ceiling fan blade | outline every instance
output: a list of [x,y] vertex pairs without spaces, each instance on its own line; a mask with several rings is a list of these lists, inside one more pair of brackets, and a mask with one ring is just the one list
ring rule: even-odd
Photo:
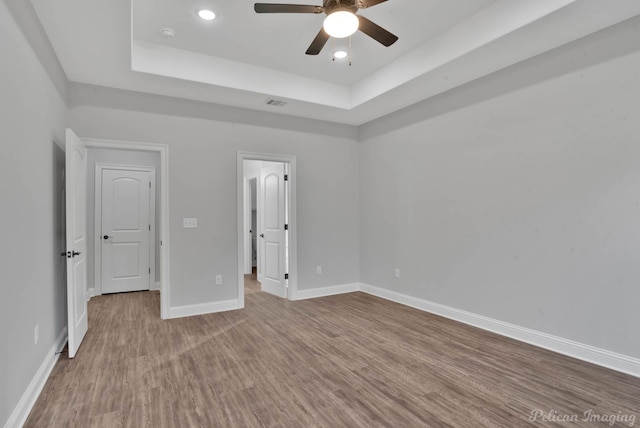
[[310,45],[306,52],[307,55],[318,55],[330,37],[322,27],[321,29]]
[[254,3],[254,9],[256,13],[312,13],[316,14],[323,13],[324,10],[322,6],[307,5],[285,4],[259,3]]
[[359,30],[385,46],[390,46],[398,40],[398,37],[364,17],[358,14],[359,22]]
[[386,0],[357,0],[357,2],[356,3],[359,9],[362,9],[374,6],[381,3],[388,1]]

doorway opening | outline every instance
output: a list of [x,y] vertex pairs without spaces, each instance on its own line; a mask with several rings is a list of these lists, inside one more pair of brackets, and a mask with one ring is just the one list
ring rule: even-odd
[[261,283],[258,279],[258,210],[257,197],[259,174],[259,166],[251,165],[256,163],[259,165],[262,161],[245,161],[244,164],[245,215],[244,219],[245,223],[244,227],[245,231],[248,229],[245,239],[244,269],[244,291],[245,295],[255,293],[261,291]]
[[238,159],[238,272],[238,299],[240,307],[244,307],[245,294],[262,291],[283,298],[293,299],[297,290],[295,202],[295,157],[291,156],[238,152]]
[[88,238],[103,239],[102,235],[95,237],[93,228],[87,227],[87,220],[94,218],[87,215],[88,208],[93,206],[87,191],[92,188],[87,183],[92,175],[88,173],[88,152],[91,148],[112,150],[154,152],[159,153],[159,181],[161,186],[159,215],[157,219],[161,226],[159,230],[160,258],[160,316],[163,320],[169,317],[169,277],[168,188],[168,146],[164,145],[81,139],[71,129],[67,127],[65,143],[65,226],[66,252],[60,254],[66,256],[67,288],[67,313],[68,357],[74,358],[88,330],[88,307],[87,302],[90,295],[87,279],[88,249]]
[[[88,205],[88,230],[90,249],[89,277],[93,286],[89,288],[89,296],[119,292],[142,290],[160,290],[160,318],[165,319],[170,318],[169,301],[169,277],[168,188],[168,145],[91,139],[83,139],[87,148],[89,165],[87,178],[90,201]],[[117,215],[105,218],[103,206],[106,202],[115,204]],[[143,233],[145,228],[148,242],[140,241],[136,236]],[[148,199],[137,195],[146,192]],[[141,245],[149,250],[139,250]],[[139,202],[133,203],[133,198]]]

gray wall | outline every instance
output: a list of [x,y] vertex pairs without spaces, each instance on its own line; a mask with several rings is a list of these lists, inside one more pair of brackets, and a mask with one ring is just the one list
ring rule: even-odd
[[[321,133],[301,132],[299,120],[261,114],[255,122],[247,123],[251,112],[224,109],[224,121],[218,120],[219,112],[207,105],[154,96],[80,85],[71,85],[70,127],[81,137],[89,137],[169,144],[169,196],[171,255],[171,307],[232,299],[237,298],[237,218],[236,195],[236,154],[238,150],[256,152],[293,155],[297,156],[297,174],[298,266],[299,290],[358,282],[359,221],[358,214],[358,146],[352,128],[307,121],[307,125]],[[198,217],[198,229],[184,229],[181,222],[183,217]],[[223,286],[215,286],[215,275],[223,275]],[[315,275],[315,265],[323,265],[323,275]],[[136,111],[130,110],[132,103],[136,103]],[[211,118],[200,117],[210,114]]]
[[[38,22],[34,21],[29,2],[0,2],[0,128],[3,132],[0,147],[0,282],[0,398],[0,426],[4,426],[26,389],[66,325],[66,288],[64,274],[65,259],[59,255],[65,248],[64,240],[63,191],[64,152],[55,142],[63,143],[67,109],[65,103],[66,81]],[[40,341],[34,346],[34,328],[37,324],[40,328]]]
[[[360,156],[361,282],[635,357],[640,357],[640,342],[638,338],[640,290],[638,283],[640,276],[640,112],[640,38],[637,21],[595,36],[569,49],[561,49],[405,111],[377,123],[362,127]],[[401,268],[401,278],[394,278],[395,267]],[[634,52],[618,53],[621,45]],[[604,54],[618,57],[602,58]]]
[[[95,240],[97,236],[95,232],[95,172],[96,164],[100,163],[133,166],[152,166],[156,168],[156,176],[155,180],[156,186],[156,203],[155,216],[156,220],[155,241],[156,245],[155,252],[155,274],[156,282],[160,281],[160,239],[159,235],[160,225],[160,217],[159,213],[160,203],[161,184],[160,179],[160,156],[158,152],[148,152],[132,150],[117,150],[97,148],[89,148],[87,160],[87,190],[88,194],[87,201],[87,251],[88,255],[87,260],[87,288],[93,288],[95,284]],[[152,284],[152,289],[156,286]]]

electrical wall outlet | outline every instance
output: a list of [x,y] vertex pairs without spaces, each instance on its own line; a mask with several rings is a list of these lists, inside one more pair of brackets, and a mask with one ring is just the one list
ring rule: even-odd
[[183,218],[183,228],[197,228],[198,226],[198,219],[196,218]]
[[216,275],[216,285],[222,285],[222,275]]
[[400,278],[400,270],[399,268],[395,268],[395,273],[394,271],[395,278]]
[[39,325],[36,325],[34,329],[34,344],[37,345],[39,341]]
[[322,274],[322,266],[318,265],[316,268],[316,274],[318,275]]

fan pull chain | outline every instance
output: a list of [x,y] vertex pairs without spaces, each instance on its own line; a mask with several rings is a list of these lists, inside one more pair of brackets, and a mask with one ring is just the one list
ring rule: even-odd
[[349,36],[349,40],[348,44],[349,50],[349,66],[353,65],[352,64],[352,38],[353,37]]
[[331,41],[331,55],[332,61],[336,62],[335,61],[335,57],[334,53],[335,53],[334,39],[332,36]]

